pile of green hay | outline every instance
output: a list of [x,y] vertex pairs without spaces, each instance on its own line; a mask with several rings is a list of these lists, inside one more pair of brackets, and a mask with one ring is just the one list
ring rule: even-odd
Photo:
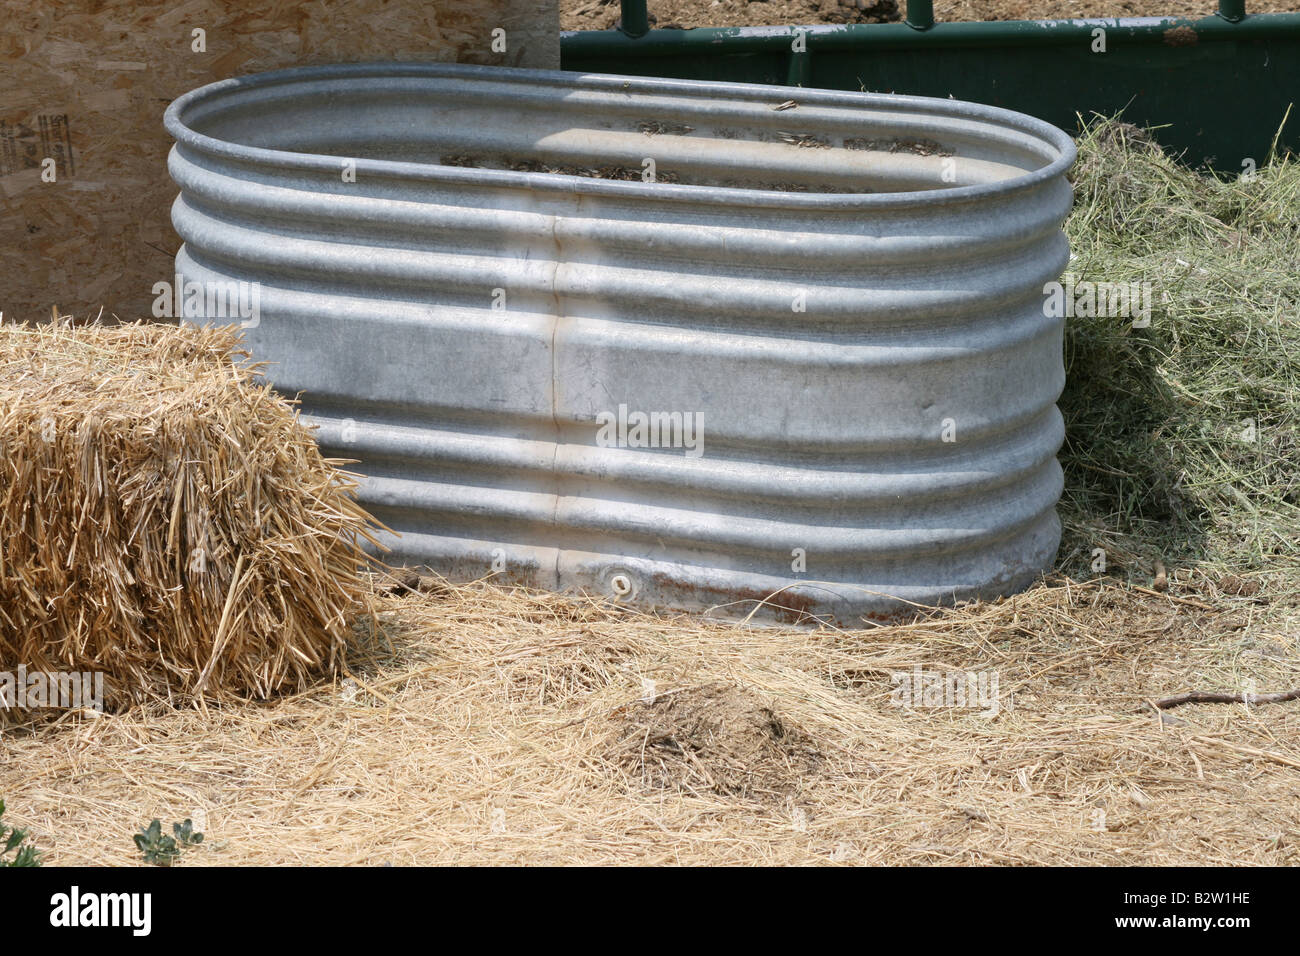
[[1155,562],[1211,565],[1250,571],[1293,570],[1300,565],[1300,165],[1294,157],[1257,157],[1254,175],[1218,177],[1181,166],[1139,129],[1114,119],[1096,119],[1083,125],[1075,170],[1075,208],[1066,226],[1074,258],[1067,269],[1079,280],[1153,283],[1150,327],[1135,328],[1128,318],[1070,318],[1066,334],[1067,385],[1060,402],[1068,430],[1061,457],[1067,480],[1061,511],[1066,530],[1058,564],[1068,572],[1095,570],[1095,548],[1105,550],[1111,572],[1149,575]]

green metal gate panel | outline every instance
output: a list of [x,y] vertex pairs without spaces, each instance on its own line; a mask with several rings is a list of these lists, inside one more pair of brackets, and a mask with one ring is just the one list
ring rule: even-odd
[[1300,121],[1283,122],[1291,105],[1300,99],[1300,14],[1244,15],[1242,2],[1222,2],[1218,14],[1201,19],[1144,18],[958,23],[933,23],[929,3],[912,0],[906,23],[674,30],[644,30],[645,2],[624,3],[624,29],[562,33],[562,66],[567,70],[953,97],[1020,111],[1070,130],[1080,114],[1123,112],[1127,121],[1156,128],[1161,144],[1182,153],[1187,163],[1240,172],[1246,159],[1262,164],[1280,130],[1279,146],[1300,152]]

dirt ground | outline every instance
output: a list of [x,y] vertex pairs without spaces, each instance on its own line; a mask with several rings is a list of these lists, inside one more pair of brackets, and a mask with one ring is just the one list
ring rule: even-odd
[[[179,865],[290,864],[1027,864],[1298,864],[1300,855],[1300,703],[1192,704],[1157,713],[1144,701],[1193,689],[1266,692],[1300,684],[1300,591],[1282,581],[1173,573],[1167,593],[1101,580],[1083,583],[1056,578],[1013,599],[874,630],[752,628],[694,616],[651,616],[591,602],[480,584],[384,595],[343,681],[271,703],[102,716],[66,715],[57,724],[9,734],[0,757],[0,782],[9,824],[29,827],[48,864],[140,864],[131,835],[156,816],[167,826],[189,816],[207,836]],[[895,675],[916,669],[996,675],[997,690],[976,707],[903,705]]]
[[[664,28],[893,22],[899,20],[905,0],[648,0],[653,26]],[[937,21],[955,21],[1152,16],[1202,17],[1211,15],[1218,9],[1215,0],[1019,0],[935,0],[934,11]],[[570,30],[609,29],[619,20],[619,0],[560,0],[561,29]],[[1248,0],[1248,13],[1300,12],[1298,0]]]

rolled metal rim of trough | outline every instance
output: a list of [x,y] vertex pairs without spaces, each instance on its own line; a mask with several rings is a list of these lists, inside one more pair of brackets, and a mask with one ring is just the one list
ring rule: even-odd
[[288,170],[336,172],[337,156],[248,146],[204,135],[187,126],[184,115],[192,108],[228,95],[285,84],[370,78],[411,78],[430,77],[473,80],[511,79],[536,85],[605,92],[661,93],[678,96],[722,96],[777,105],[792,99],[798,104],[921,112],[944,117],[988,122],[1034,136],[1059,151],[1055,159],[1033,171],[994,182],[916,191],[854,193],[832,192],[783,192],[726,186],[655,183],[598,179],[555,173],[456,167],[428,163],[358,158],[357,168],[375,175],[429,181],[647,199],[790,208],[924,208],[980,201],[1035,188],[1067,172],[1077,157],[1073,139],[1056,126],[1018,112],[960,100],[895,94],[850,92],[732,82],[667,79],[460,64],[371,62],[292,68],[227,79],[195,89],[174,100],[164,113],[164,126],[180,146],[237,162],[269,164]]

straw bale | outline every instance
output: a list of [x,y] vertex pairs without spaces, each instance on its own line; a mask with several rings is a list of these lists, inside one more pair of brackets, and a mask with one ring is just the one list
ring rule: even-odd
[[354,500],[354,478],[323,457],[293,406],[256,377],[235,327],[168,326],[138,323],[118,326],[0,326],[0,668],[103,673],[108,706],[152,698],[222,697],[236,691],[260,698],[298,687],[337,667],[353,615],[365,602],[363,541],[370,540],[372,521]]

